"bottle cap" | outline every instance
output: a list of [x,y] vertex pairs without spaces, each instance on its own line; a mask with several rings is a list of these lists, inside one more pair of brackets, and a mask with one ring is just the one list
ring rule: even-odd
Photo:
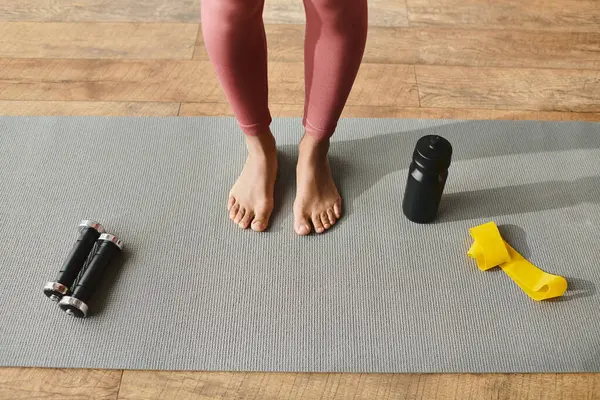
[[419,139],[416,145],[413,155],[414,162],[424,169],[430,170],[441,171],[448,169],[451,163],[452,153],[452,147],[449,141],[438,135],[427,135]]

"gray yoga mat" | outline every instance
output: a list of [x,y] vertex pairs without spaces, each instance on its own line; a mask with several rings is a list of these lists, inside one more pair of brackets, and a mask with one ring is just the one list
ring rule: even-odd
[[[244,161],[245,149],[234,120],[225,118],[0,118],[0,303],[0,366],[23,366],[190,370],[414,372],[485,372],[600,371],[600,227],[600,124],[584,123],[354,119],[341,121],[330,151],[333,169],[345,202],[345,218],[324,236],[297,237],[292,230],[295,149],[302,132],[299,119],[277,119],[273,125],[282,155],[273,228],[264,235],[238,229],[226,218],[226,196]],[[125,241],[126,253],[110,269],[90,306],[94,314],[86,320],[69,318],[41,293],[45,281],[53,279],[76,237],[76,226],[83,217],[96,219]],[[570,287],[563,299],[535,303],[499,269],[481,273],[466,253],[471,243],[468,228],[494,219],[507,240],[541,269],[567,277]],[[456,152],[438,222],[428,225],[412,224],[402,216],[401,201],[411,153],[418,138],[435,132],[452,141]]]

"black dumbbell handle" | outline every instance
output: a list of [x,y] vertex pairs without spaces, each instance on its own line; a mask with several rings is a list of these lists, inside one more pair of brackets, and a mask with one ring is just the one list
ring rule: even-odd
[[97,230],[91,227],[81,228],[80,234],[72,249],[57,276],[56,281],[57,282],[69,288],[73,283],[91,251],[95,243],[100,236],[101,233]]
[[101,239],[98,245],[94,247],[94,251],[90,254],[80,278],[73,287],[71,297],[75,298],[85,303],[87,303],[97,287],[104,271],[114,256],[120,252],[120,247],[112,241]]

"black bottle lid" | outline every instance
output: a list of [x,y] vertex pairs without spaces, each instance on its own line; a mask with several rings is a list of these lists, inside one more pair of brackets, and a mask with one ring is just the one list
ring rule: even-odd
[[434,172],[443,171],[448,169],[451,163],[452,153],[452,147],[449,141],[438,135],[427,135],[419,139],[416,145],[413,155],[414,162],[423,169]]

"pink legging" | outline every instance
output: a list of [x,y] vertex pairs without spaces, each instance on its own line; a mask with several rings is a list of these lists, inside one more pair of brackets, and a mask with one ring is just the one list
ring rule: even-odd
[[[303,123],[308,134],[326,138],[333,134],[353,84],[363,56],[367,33],[367,0],[304,0],[306,16],[306,30],[304,56],[305,60],[305,106]],[[268,103],[267,52],[266,39],[262,15],[265,0],[202,0],[202,29],[207,50],[225,94],[244,133],[248,135],[258,135],[269,131],[271,120]]]

